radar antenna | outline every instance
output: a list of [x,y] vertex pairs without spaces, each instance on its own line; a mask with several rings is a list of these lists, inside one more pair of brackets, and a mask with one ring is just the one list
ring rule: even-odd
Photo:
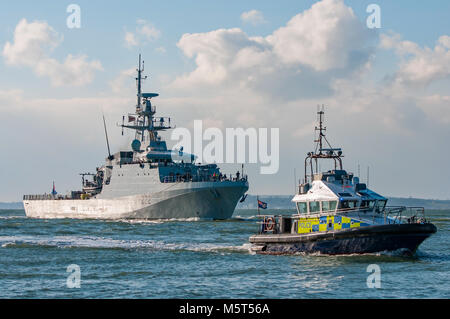
[[[335,164],[335,169],[337,169],[338,163],[341,170],[342,170],[342,161],[341,157],[343,157],[341,148],[333,148],[327,139],[324,133],[326,131],[326,127],[323,125],[325,112],[324,109],[324,105],[317,106],[317,116],[318,126],[315,126],[315,132],[318,132],[318,137],[313,141],[316,143],[314,151],[308,153],[305,159],[305,178],[304,180],[306,184],[309,176],[313,180],[314,171],[313,166],[313,160],[315,164],[315,170],[318,174],[319,169],[318,160],[321,159],[333,159]],[[312,174],[308,175],[307,170],[308,165]],[[329,148],[323,148],[325,143]]]
[[[325,110],[324,112],[324,105],[322,104],[321,106],[317,105],[317,120],[319,123],[319,127],[315,126],[315,131],[319,131],[319,135],[317,139],[315,140],[316,144],[315,153],[317,153],[317,149],[320,152],[317,154],[322,154],[322,152],[328,150],[333,149],[328,141],[325,136],[324,131],[326,131],[326,127],[323,126]],[[324,149],[323,147],[323,143],[322,139],[324,139],[329,148],[330,149]]]
[[138,76],[139,77],[135,78],[137,86],[137,109],[140,109],[141,105],[141,81],[147,79],[148,76],[146,76],[142,77],[142,73],[144,70],[144,61],[142,61],[142,69],[141,66],[141,54],[139,54],[139,64],[137,69],[135,70],[138,72]]
[[166,130],[171,128],[170,122],[170,118],[160,117],[155,118],[156,108],[151,103],[151,98],[159,96],[157,93],[142,93],[142,80],[147,79],[147,76],[143,76],[142,73],[144,70],[144,60],[141,64],[141,54],[139,54],[139,64],[138,64],[136,81],[137,89],[137,97],[136,112],[132,114],[128,114],[128,121],[126,122],[131,124],[125,124],[125,116],[123,116],[121,125],[122,129],[122,136],[123,134],[123,127],[136,130],[135,139],[143,143],[148,135],[148,143],[159,142],[158,131]]

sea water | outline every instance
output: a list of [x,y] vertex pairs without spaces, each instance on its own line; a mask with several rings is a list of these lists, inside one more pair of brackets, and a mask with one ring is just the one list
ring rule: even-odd
[[[63,219],[27,219],[23,210],[0,210],[0,298],[450,298],[450,211],[427,211],[427,217],[437,226],[438,231],[421,245],[414,256],[405,256],[401,252],[340,256],[308,255],[280,256],[258,255],[251,252],[248,238],[258,231],[257,210],[236,210],[231,220],[222,221],[194,220],[122,220],[118,221]],[[266,214],[282,212],[267,209]],[[380,284],[374,286],[374,278]]]

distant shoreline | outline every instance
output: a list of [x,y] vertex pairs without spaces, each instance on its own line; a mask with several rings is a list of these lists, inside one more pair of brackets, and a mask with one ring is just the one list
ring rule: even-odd
[[[388,197],[388,206],[414,206],[423,207],[426,209],[450,209],[450,200],[428,199],[394,197]],[[259,199],[267,203],[269,209],[295,209],[295,205],[291,200],[293,196],[291,195],[259,195]],[[236,209],[256,209],[257,195],[248,195],[244,202],[237,205]],[[23,209],[23,202],[0,202],[0,210],[11,209]]]

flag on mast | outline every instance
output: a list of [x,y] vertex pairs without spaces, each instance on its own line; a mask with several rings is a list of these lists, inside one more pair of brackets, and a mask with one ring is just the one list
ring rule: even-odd
[[263,202],[258,199],[257,201],[258,203],[258,208],[265,209],[267,209],[267,203],[265,202]]
[[57,193],[55,187],[55,183],[53,180],[53,186],[51,194],[54,195],[58,194]]

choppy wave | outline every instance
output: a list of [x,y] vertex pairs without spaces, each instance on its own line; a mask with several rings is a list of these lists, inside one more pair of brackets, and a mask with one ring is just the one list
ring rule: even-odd
[[359,253],[337,254],[330,254],[319,252],[297,252],[293,255],[303,256],[318,257],[334,257],[339,258],[344,257],[371,257],[369,256],[380,257],[412,257],[417,258],[417,253],[413,254],[410,250],[402,248],[394,251],[384,251],[369,253]]
[[23,215],[7,215],[5,216],[0,216],[0,219],[23,219],[27,217]]
[[257,215],[252,215],[248,216],[250,215],[243,216],[239,215],[236,215],[231,218],[237,220],[249,221],[254,220],[259,218],[259,216]]
[[[450,234],[448,224],[450,213],[439,212],[428,215],[438,228],[438,232],[423,243],[414,257],[406,257],[400,252],[384,252],[372,254],[330,255],[311,254],[306,256],[264,256],[252,251],[248,238],[258,231],[258,215],[256,210],[237,210],[231,219],[220,221],[199,220],[198,218],[182,219],[136,220],[28,219],[17,210],[0,214],[0,261],[3,266],[0,271],[0,297],[15,298],[31,297],[36,298],[118,298],[288,298],[442,298],[448,296],[449,288],[448,280],[450,256],[446,243]],[[82,268],[82,290],[65,289],[66,271],[67,264],[79,261]],[[378,264],[382,272],[382,289],[368,289],[365,284],[370,273],[366,272],[368,264]]]
[[237,245],[201,243],[170,243],[162,241],[152,240],[125,240],[109,238],[99,237],[62,236],[48,237],[16,236],[0,236],[0,246],[4,248],[45,247],[68,248],[121,249],[138,249],[161,250],[180,250],[202,252],[248,252],[250,248],[250,244]]
[[170,222],[192,222],[202,220],[198,217],[192,217],[188,218],[179,218],[159,219],[128,219],[108,220],[105,221],[109,222],[120,222],[134,224],[158,224]]

